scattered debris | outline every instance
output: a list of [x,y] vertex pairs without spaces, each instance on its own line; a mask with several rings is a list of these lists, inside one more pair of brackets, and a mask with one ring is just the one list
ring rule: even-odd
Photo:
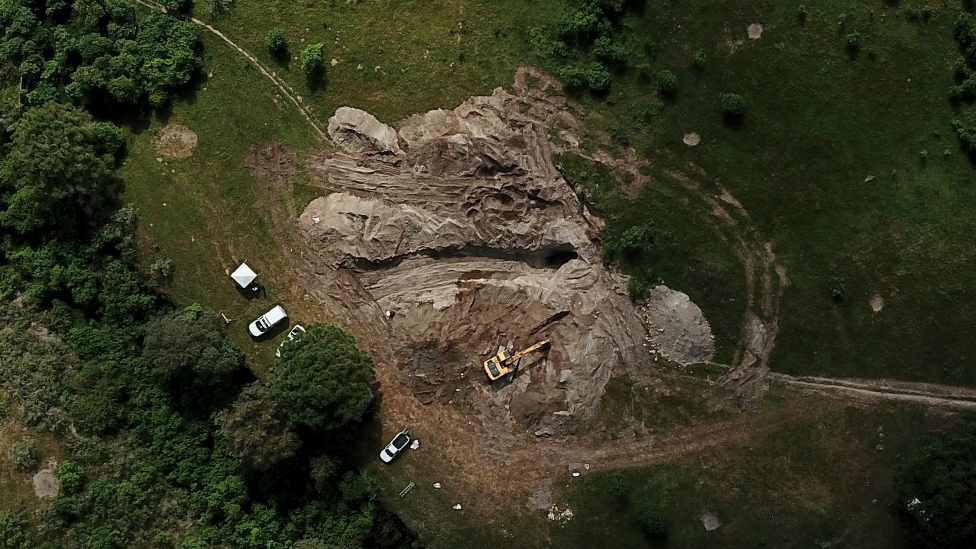
[[684,293],[662,286],[658,286],[649,292],[646,306],[641,309],[640,316],[648,330],[647,341],[664,357],[680,364],[685,365],[710,361],[714,354],[714,340],[708,323],[699,307]]
[[442,487],[441,483],[437,482],[436,481],[433,485],[434,488],[437,489],[441,489]]
[[410,492],[415,486],[415,482],[411,482],[399,493],[399,497],[403,498],[406,494]]
[[414,439],[410,446],[410,449],[415,450],[419,448],[420,447],[420,443],[419,439]]
[[557,521],[564,524],[572,519],[574,515],[571,509],[568,507],[561,511],[559,509],[554,503],[550,508],[548,514],[548,520],[553,521]]
[[453,508],[455,510],[460,510],[462,509],[462,505],[458,503],[459,504],[454,505]]

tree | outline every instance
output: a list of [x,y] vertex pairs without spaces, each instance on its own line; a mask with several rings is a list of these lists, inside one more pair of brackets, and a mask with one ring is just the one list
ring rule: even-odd
[[279,55],[287,51],[288,45],[284,29],[277,27],[273,27],[267,32],[265,39],[266,45],[272,53]]
[[301,441],[295,433],[284,409],[274,400],[263,384],[257,382],[246,387],[230,410],[223,412],[220,429],[227,441],[226,453],[233,458],[239,459],[244,467],[251,470],[262,472],[267,470],[274,465],[294,456],[301,445]]
[[144,356],[152,362],[154,369],[165,377],[174,378],[180,377],[189,378],[196,384],[211,385],[221,383],[243,366],[243,354],[235,345],[224,337],[222,319],[212,311],[204,311],[198,307],[191,307],[179,314],[160,317],[147,325],[143,350]]
[[745,100],[741,95],[733,93],[723,93],[720,98],[722,111],[729,115],[737,116],[743,114],[745,110]]
[[173,88],[188,83],[196,72],[202,65],[202,59],[197,55],[198,31],[193,23],[154,12],[140,22],[139,29],[136,41],[142,62],[139,72],[150,102],[153,106],[158,107],[166,102]]
[[947,433],[921,450],[918,454],[902,461],[894,479],[898,499],[898,510],[901,521],[913,545],[917,547],[948,549],[976,547],[976,424],[970,423],[961,433]]
[[657,88],[661,93],[666,94],[673,93],[677,88],[678,80],[676,75],[671,71],[666,69],[658,72],[657,77]]
[[309,45],[301,51],[301,66],[306,75],[310,77],[318,76],[324,68],[324,45],[321,43]]
[[104,127],[93,122],[87,113],[56,103],[48,103],[27,110],[13,131],[9,152],[0,164],[0,224],[13,229],[20,234],[71,235],[72,240],[103,218],[120,184],[114,173],[118,141],[106,133]]
[[271,383],[273,394],[285,407],[293,421],[314,429],[329,430],[338,428],[352,421],[359,416],[372,399],[372,393],[367,384],[373,377],[373,365],[370,356],[359,349],[353,336],[337,327],[321,323],[313,323],[304,334],[282,348],[279,364]]
[[836,275],[833,275],[829,277],[827,284],[831,294],[831,296],[836,302],[842,299],[846,293],[846,287],[844,278]]

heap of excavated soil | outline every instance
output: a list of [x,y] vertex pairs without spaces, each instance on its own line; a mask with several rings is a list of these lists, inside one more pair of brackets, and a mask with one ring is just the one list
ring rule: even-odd
[[157,150],[163,155],[170,158],[179,159],[185,159],[191,157],[193,149],[197,146],[198,137],[191,129],[186,126],[181,124],[171,123],[162,128],[154,141]]
[[[598,245],[599,220],[592,217],[554,166],[546,121],[565,115],[561,99],[515,96],[498,88],[490,97],[473,97],[453,110],[436,110],[401,121],[396,131],[357,109],[341,108],[329,123],[330,133],[344,151],[322,157],[311,164],[312,183],[331,192],[311,202],[299,219],[301,230],[317,251],[320,262],[351,274],[380,310],[394,312],[390,322],[403,383],[424,403],[450,402],[461,389],[472,387],[478,413],[496,423],[499,412],[539,434],[569,434],[595,416],[604,387],[613,374],[629,373],[638,383],[652,375],[653,364],[643,344],[649,334],[626,294],[626,280],[603,266]],[[515,379],[489,385],[481,364],[501,347],[517,350],[545,338],[552,339],[552,348],[525,358]],[[707,323],[703,323],[704,342],[711,344]]]

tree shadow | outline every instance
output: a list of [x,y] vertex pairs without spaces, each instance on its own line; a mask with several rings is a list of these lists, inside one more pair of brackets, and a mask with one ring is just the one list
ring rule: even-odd
[[745,115],[740,113],[738,114],[723,112],[723,124],[727,127],[731,129],[736,131],[740,131],[744,126]]
[[269,54],[272,60],[286,69],[291,69],[292,55],[290,46],[286,45],[282,50],[269,50]]
[[321,68],[306,74],[306,85],[311,92],[317,92],[325,89],[329,82],[326,70]]

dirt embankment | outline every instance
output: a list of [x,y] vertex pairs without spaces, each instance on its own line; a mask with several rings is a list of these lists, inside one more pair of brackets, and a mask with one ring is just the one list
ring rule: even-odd
[[[589,213],[554,165],[547,131],[553,118],[565,119],[564,98],[529,92],[523,81],[516,96],[498,88],[491,96],[471,98],[453,110],[436,110],[400,121],[395,131],[361,110],[341,108],[329,122],[330,136],[343,150],[319,156],[309,164],[313,182],[330,193],[312,202],[300,217],[298,226],[324,268],[348,273],[370,298],[360,312],[373,322],[387,324],[402,383],[424,402],[450,402],[456,394],[472,392],[471,404],[487,423],[518,423],[540,436],[570,434],[595,416],[604,387],[613,374],[629,373],[638,383],[654,378],[654,362],[647,349],[648,331],[626,295],[626,280],[603,265],[597,242],[601,222]],[[487,384],[481,363],[503,347],[514,351],[548,337],[554,344],[546,351],[526,357],[513,380]],[[696,307],[681,313],[696,317],[695,344],[673,346],[673,354],[691,353],[706,359],[711,357],[711,333]],[[664,323],[670,313],[650,315]],[[652,344],[665,338],[656,330]],[[690,337],[682,329],[668,334]]]

